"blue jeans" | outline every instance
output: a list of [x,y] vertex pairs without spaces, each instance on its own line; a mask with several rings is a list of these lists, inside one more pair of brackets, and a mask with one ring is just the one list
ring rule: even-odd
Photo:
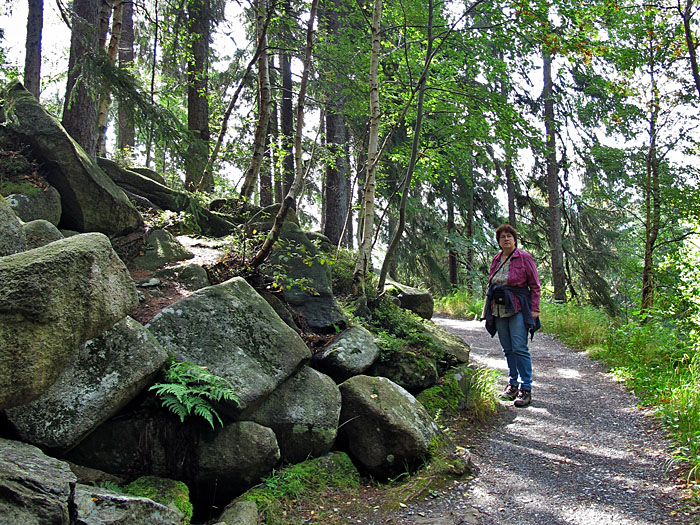
[[519,312],[512,316],[503,318],[499,317],[495,318],[499,340],[505,355],[509,372],[509,381],[511,385],[518,385],[518,377],[520,377],[520,388],[526,390],[530,390],[532,385],[532,369],[531,358],[528,347],[527,330],[523,320],[523,314]]

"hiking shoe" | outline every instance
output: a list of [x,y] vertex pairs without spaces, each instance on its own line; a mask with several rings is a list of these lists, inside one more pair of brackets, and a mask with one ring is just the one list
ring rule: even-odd
[[525,390],[521,389],[517,391],[517,395],[515,399],[514,406],[519,407],[526,407],[531,404],[531,390]]
[[517,395],[519,390],[517,385],[508,384],[505,388],[503,392],[500,397],[502,400],[513,401]]

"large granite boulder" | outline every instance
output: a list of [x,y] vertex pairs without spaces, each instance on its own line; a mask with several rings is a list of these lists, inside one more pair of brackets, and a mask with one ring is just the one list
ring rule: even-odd
[[393,353],[377,361],[365,371],[367,375],[385,377],[409,391],[415,393],[431,387],[437,383],[439,376],[438,365],[435,359],[421,354],[409,345],[400,352]]
[[176,509],[182,513],[183,522],[187,525],[190,523],[193,512],[193,508],[189,498],[189,488],[182,482],[171,479],[154,476],[143,476],[122,487],[123,492],[132,496],[143,497],[164,505],[172,509]]
[[47,177],[50,184],[57,189],[61,196],[62,212],[59,227],[83,232],[97,231],[110,235],[125,234],[136,229],[143,224],[142,217],[123,192],[97,165],[57,122],[18,81],[7,86],[4,96],[14,116],[6,122],[9,130],[31,146],[33,154],[41,160],[47,168]]
[[207,272],[202,266],[195,264],[183,264],[159,270],[152,275],[157,278],[161,278],[175,280],[189,290],[194,291],[204,288],[211,285]]
[[265,476],[269,475],[281,458],[277,440],[274,433],[271,429],[250,421],[241,421],[226,425],[213,431],[208,431],[200,437],[196,450],[197,462],[194,466],[194,477],[189,484],[191,488],[194,501],[199,501],[222,508],[235,497],[256,484]]
[[384,289],[391,295],[397,298],[401,307],[405,309],[413,312],[425,319],[431,319],[434,311],[434,301],[429,291],[419,289],[395,282],[391,280],[387,280],[387,284]]
[[121,188],[131,193],[138,195],[147,199],[160,208],[175,211],[183,211],[187,209],[191,198],[184,192],[174,190],[166,186],[164,182],[162,183],[140,173],[123,167],[111,160],[99,156],[97,159],[98,166]]
[[224,217],[200,206],[198,202],[190,197],[187,193],[171,189],[164,184],[148,176],[142,174],[142,170],[136,171],[127,169],[110,160],[103,158],[98,158],[98,164],[119,187],[130,193],[146,199],[160,208],[175,211],[187,211],[192,212],[198,228],[206,235],[216,237],[227,235],[233,232],[236,227]]
[[438,435],[439,430],[423,406],[407,391],[386,378],[360,375],[349,379],[339,386],[342,396],[342,406],[339,431],[351,455],[371,474],[379,478],[384,479],[418,467],[429,457],[431,441]]
[[51,387],[37,399],[27,404],[6,410],[7,417],[18,433],[22,440],[45,448],[63,451],[70,449],[92,430],[115,414],[147,386],[151,379],[168,358],[167,353],[147,330],[135,320],[128,316],[102,335],[88,341],[82,346],[73,360]]
[[154,230],[149,233],[141,254],[134,258],[133,262],[138,268],[146,270],[154,270],[160,268],[170,262],[176,262],[193,258],[194,254],[180,243],[173,235],[164,230]]
[[11,207],[1,195],[0,198],[0,257],[13,254],[27,250],[26,236],[21,223],[13,211]]
[[32,525],[41,523],[52,524],[72,524],[70,516],[71,496],[77,479],[66,463],[47,456],[37,447],[15,441],[0,439],[0,523],[11,525]]
[[[161,184],[162,185],[167,186],[165,179],[161,174],[149,168],[145,167],[131,167],[130,170],[144,176]],[[98,158],[99,163],[100,158]]]
[[137,525],[141,524],[156,525],[185,525],[189,523],[182,512],[173,506],[167,506],[144,497],[137,497],[103,488],[79,484],[75,488],[73,509],[74,513],[74,519],[68,523],[79,525],[110,525],[114,524]]
[[470,345],[460,337],[449,332],[443,328],[432,323],[424,323],[425,328],[425,332],[441,350],[442,353],[450,364],[463,364],[469,362],[470,350]]
[[215,525],[259,525],[258,506],[254,501],[243,500],[241,501],[235,501],[226,507],[215,523]]
[[59,224],[62,212],[61,197],[59,192],[53,186],[49,186],[44,189],[37,188],[32,193],[21,193],[11,194],[6,197],[7,202],[13,209],[15,213],[22,221],[27,222],[42,219],[46,220],[56,226]]
[[246,418],[273,429],[277,438],[283,460],[290,463],[298,463],[308,458],[324,455],[330,450],[335,440],[341,405],[341,396],[337,386],[331,378],[308,367],[304,367],[281,385],[252,413],[247,415]]
[[378,358],[380,351],[374,340],[374,336],[363,327],[356,325],[345,330],[330,344],[315,354],[312,359],[312,366],[322,372],[331,376],[334,380],[341,382],[355,375],[359,375],[366,371]]
[[33,249],[63,238],[63,234],[49,221],[42,219],[38,219],[25,223],[22,227],[25,233],[27,244],[27,249]]
[[287,280],[283,285],[283,295],[286,302],[301,315],[304,323],[313,330],[330,333],[346,326],[347,319],[335,300],[332,290],[330,273],[328,265],[323,263],[318,250],[299,227],[292,222],[283,222],[280,237],[270,257],[270,264],[280,266]]
[[68,461],[129,479],[147,474],[181,480],[189,486],[191,501],[211,505],[215,495],[217,507],[222,508],[237,495],[258,482],[276,466],[281,456],[274,430],[250,421],[219,424],[213,429],[202,419],[193,416],[186,419],[184,424],[173,414],[151,406],[144,406],[131,411],[123,412],[100,426],[65,456]]
[[146,326],[178,361],[190,361],[229,381],[237,393],[238,402],[221,403],[221,410],[232,417],[262,400],[311,358],[310,351],[298,334],[283,322],[268,303],[242,278],[234,278],[221,284],[204,288],[164,309]]
[[0,258],[0,378],[0,408],[8,408],[27,403],[40,395],[55,381],[81,345],[89,339],[104,333],[138,304],[136,288],[125,266],[112,249],[108,238],[98,233],[90,233],[59,240],[36,249]]

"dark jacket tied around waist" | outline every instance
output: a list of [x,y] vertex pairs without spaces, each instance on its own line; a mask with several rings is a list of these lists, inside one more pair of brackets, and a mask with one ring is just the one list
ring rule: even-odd
[[514,287],[506,285],[496,285],[489,286],[485,301],[485,311],[486,328],[489,334],[493,337],[497,332],[495,318],[492,313],[491,305],[495,295],[503,293],[505,300],[505,309],[506,313],[513,313],[517,312],[515,297],[518,300],[523,317],[524,323],[531,336],[531,341],[534,337],[534,333],[542,327],[539,318],[533,318],[531,308],[531,293],[529,289],[525,287]]

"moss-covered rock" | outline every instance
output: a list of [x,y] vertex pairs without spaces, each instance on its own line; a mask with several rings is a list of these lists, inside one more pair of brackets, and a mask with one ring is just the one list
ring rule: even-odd
[[360,375],[352,378],[339,385],[343,400],[339,431],[350,452],[368,472],[377,477],[384,479],[418,467],[430,456],[430,444],[439,431],[437,427],[423,406],[407,391],[386,378]]
[[47,389],[58,377],[83,342],[104,333],[138,304],[136,288],[125,266],[113,250],[107,237],[97,232],[59,240],[32,250],[0,258],[0,369],[0,407],[10,407],[29,402]]
[[183,515],[182,525],[189,525],[192,516],[193,508],[189,500],[189,489],[184,483],[170,479],[153,476],[145,476],[137,479],[123,488],[124,492],[130,495],[147,498],[164,505],[168,507],[174,507],[180,511]]

